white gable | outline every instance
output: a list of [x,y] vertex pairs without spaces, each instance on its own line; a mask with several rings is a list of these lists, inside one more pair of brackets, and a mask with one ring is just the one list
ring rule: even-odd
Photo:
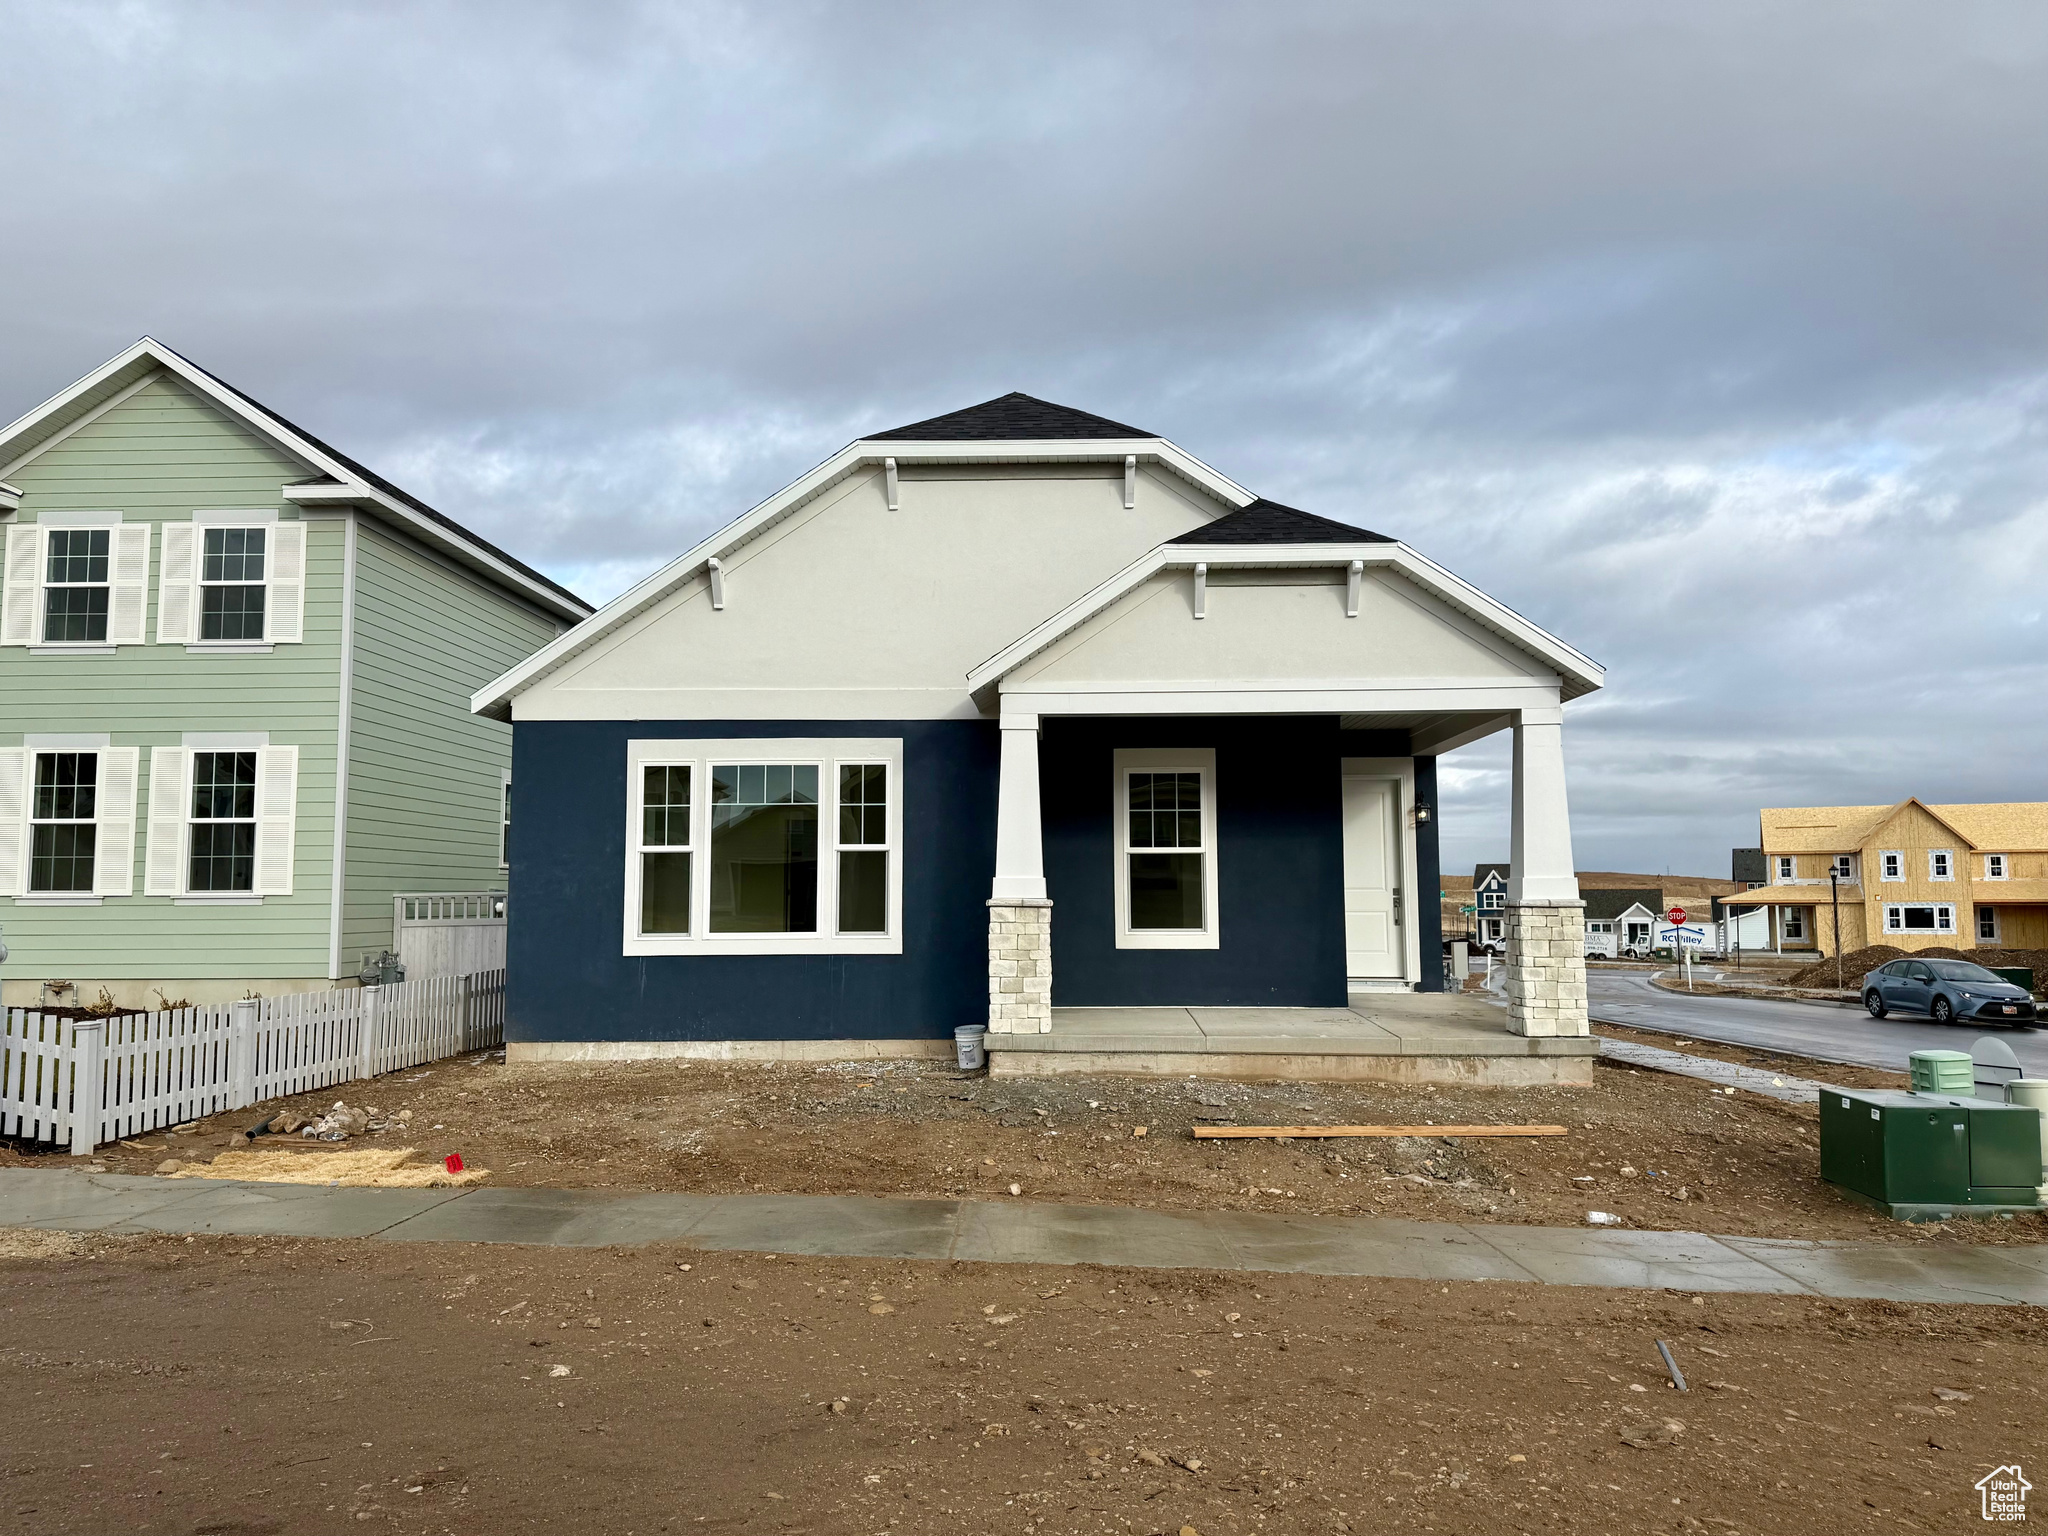
[[1357,614],[1351,616],[1344,568],[1211,570],[1205,573],[1203,615],[1196,618],[1195,577],[1187,570],[1160,571],[1004,677],[1005,693],[1112,683],[1135,688],[1225,682],[1248,686],[1268,681],[1343,688],[1361,683],[1536,680],[1557,686],[1556,671],[1471,622],[1397,573],[1373,569],[1362,576]]
[[1134,505],[1126,508],[1123,464],[976,464],[904,466],[899,472],[897,508],[888,507],[886,476],[878,467],[859,469],[719,556],[723,607],[714,607],[708,571],[698,570],[667,593],[565,653],[513,697],[517,719],[897,719],[975,717],[965,674],[996,649],[1150,549],[1233,509],[1185,481],[1147,468],[1139,473]]

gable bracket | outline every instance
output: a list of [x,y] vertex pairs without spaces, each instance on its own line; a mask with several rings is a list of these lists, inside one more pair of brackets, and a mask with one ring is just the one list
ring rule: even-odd
[[1206,618],[1206,598],[1208,565],[1204,562],[1197,562],[1193,568],[1193,588],[1194,594],[1193,617],[1198,620]]
[[716,611],[722,611],[725,605],[724,582],[724,573],[721,561],[716,557],[710,557],[707,562],[712,608]]
[[1355,559],[1349,562],[1347,584],[1346,617],[1356,618],[1360,611],[1364,565],[1363,560]]
[[900,510],[899,479],[897,459],[892,456],[884,459],[886,502],[888,510],[893,512]]
[[1137,455],[1126,455],[1124,461],[1124,506],[1126,510],[1134,510],[1137,478]]

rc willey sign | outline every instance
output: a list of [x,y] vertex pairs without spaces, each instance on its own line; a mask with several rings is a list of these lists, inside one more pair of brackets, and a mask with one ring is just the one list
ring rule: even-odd
[[2003,1523],[2022,1523],[2026,1521],[2025,1498],[2032,1485],[2025,1480],[2018,1463],[1997,1468],[1974,1484],[1982,1496],[1981,1514],[1985,1521]]

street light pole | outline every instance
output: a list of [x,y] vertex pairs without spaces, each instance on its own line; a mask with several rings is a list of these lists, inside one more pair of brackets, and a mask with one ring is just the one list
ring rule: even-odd
[[1833,931],[1833,943],[1835,956],[1838,992],[1842,987],[1842,961],[1839,916],[1839,866],[1831,868],[1830,878]]

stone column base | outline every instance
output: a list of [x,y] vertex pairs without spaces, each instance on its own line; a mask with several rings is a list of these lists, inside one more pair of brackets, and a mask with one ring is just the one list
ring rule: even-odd
[[1584,902],[1575,900],[1512,902],[1507,909],[1507,988],[1510,1033],[1526,1036],[1585,1036],[1590,1034],[1584,961]]
[[1050,934],[1050,899],[1005,897],[989,899],[988,962],[989,1006],[987,1026],[990,1033],[1049,1033],[1052,965]]

